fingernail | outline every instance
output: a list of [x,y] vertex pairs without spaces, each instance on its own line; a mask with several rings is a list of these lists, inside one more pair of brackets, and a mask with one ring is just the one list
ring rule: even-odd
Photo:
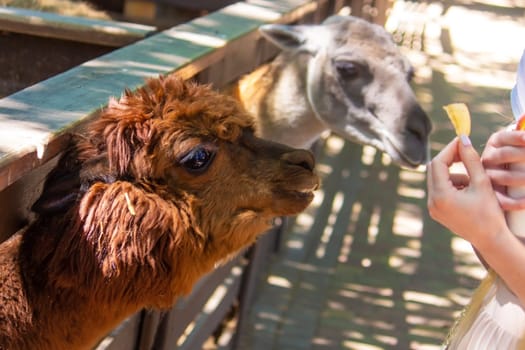
[[461,143],[465,146],[469,146],[471,145],[471,141],[469,137],[466,135],[459,135]]

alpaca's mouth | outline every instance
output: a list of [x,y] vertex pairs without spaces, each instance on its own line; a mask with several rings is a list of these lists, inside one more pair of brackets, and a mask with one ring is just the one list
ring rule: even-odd
[[290,189],[284,189],[283,192],[287,192],[295,195],[302,198],[308,198],[312,196],[313,196],[313,192],[317,190],[319,187],[319,179],[318,177],[314,175],[310,181],[307,181],[310,183],[305,183],[304,182],[300,188]]
[[285,190],[279,191],[280,197],[293,200],[293,201],[304,202],[302,203],[307,202],[308,204],[313,200],[314,196],[314,191],[318,189],[319,185],[315,183],[315,185],[309,188],[302,189],[298,190]]
[[320,184],[320,179],[315,174],[311,173],[306,177],[294,177],[295,181],[290,182],[289,180],[284,184],[275,188],[272,208],[275,214],[282,216],[296,215],[308,207],[314,198],[314,191],[318,189]]
[[312,200],[314,195],[313,191],[309,190],[306,190],[302,191],[291,191],[291,195],[292,194],[298,197],[298,198]]

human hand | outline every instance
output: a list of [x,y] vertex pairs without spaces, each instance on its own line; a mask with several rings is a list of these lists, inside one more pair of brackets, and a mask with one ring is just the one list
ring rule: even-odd
[[525,186],[525,173],[522,169],[515,167],[509,167],[509,164],[518,163],[525,163],[525,132],[519,131],[502,130],[492,134],[488,140],[482,155],[482,162],[488,176],[490,177],[493,187],[496,191],[496,195],[501,206],[505,210],[517,210],[525,208],[525,198],[513,198],[507,194],[506,186],[511,186],[516,187]]
[[[462,137],[466,144],[461,143],[457,137],[443,149],[431,162],[428,166],[427,174],[428,196],[428,209],[431,217],[458,235],[471,242],[474,246],[483,245],[490,241],[499,233],[508,231],[503,211],[498,202],[489,177],[484,169],[479,156],[466,137]],[[457,162],[462,162],[468,174],[464,175],[451,174],[449,169],[452,164]]]

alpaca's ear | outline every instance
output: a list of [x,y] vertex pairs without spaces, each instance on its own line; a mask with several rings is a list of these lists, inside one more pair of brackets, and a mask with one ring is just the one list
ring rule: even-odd
[[64,173],[66,174],[56,175],[48,179],[41,195],[33,205],[31,209],[35,212],[41,214],[51,214],[66,211],[73,203],[77,198],[79,193],[80,183],[77,173]]
[[76,199],[78,195],[80,186],[80,181],[79,177],[80,165],[76,160],[76,150],[73,148],[69,148],[62,157],[58,163],[48,175],[45,182],[41,195],[32,206],[31,210],[40,214],[51,214],[66,211]]
[[75,162],[76,158],[70,153],[64,157],[49,175],[44,186],[42,194],[34,204],[31,209],[35,212],[41,214],[51,214],[65,212],[87,189],[91,184],[98,181],[108,183],[114,182],[116,177],[109,172],[108,162],[106,154],[91,158],[83,163]]

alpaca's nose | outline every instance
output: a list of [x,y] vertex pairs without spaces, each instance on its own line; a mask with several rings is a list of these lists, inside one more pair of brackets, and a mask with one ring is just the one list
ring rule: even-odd
[[313,171],[315,166],[315,160],[313,155],[310,151],[304,150],[293,150],[295,151],[288,152],[282,155],[281,159],[287,163],[291,165],[296,165],[304,168],[310,171]]

